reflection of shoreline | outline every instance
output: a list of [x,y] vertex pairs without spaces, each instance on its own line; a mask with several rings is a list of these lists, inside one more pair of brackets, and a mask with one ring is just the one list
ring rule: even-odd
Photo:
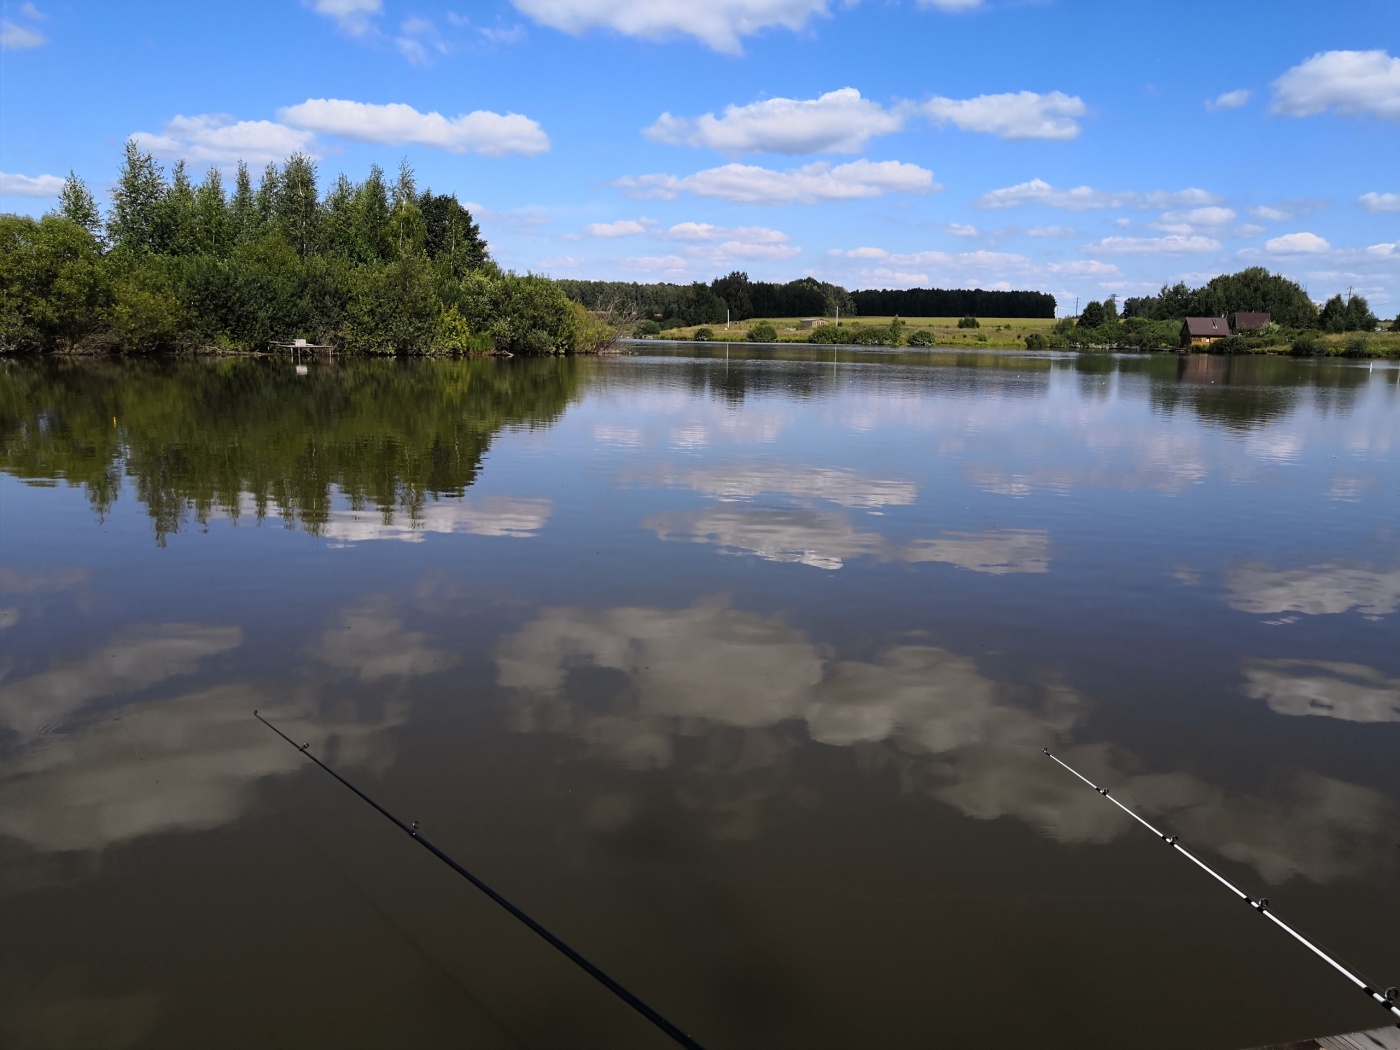
[[[1108,744],[1074,745],[1070,738],[1088,713],[1088,702],[1060,683],[1048,682],[1034,688],[1010,686],[985,676],[972,658],[926,644],[888,646],[867,660],[835,660],[779,616],[761,616],[708,600],[689,608],[551,608],[502,641],[497,651],[497,681],[512,691],[516,730],[573,735],[590,756],[638,770],[669,768],[690,805],[711,814],[716,835],[757,835],[764,801],[794,796],[792,752],[804,742],[852,750],[862,768],[893,770],[904,790],[925,793],[976,819],[1018,818],[1061,842],[1107,843],[1131,828],[1129,821],[1045,763],[1038,749],[1049,744],[1129,797],[1143,812],[1169,820],[1194,842],[1251,865],[1270,883],[1298,875],[1319,882],[1355,875],[1378,858],[1375,830],[1394,815],[1394,801],[1372,790],[1303,771],[1281,786],[1280,797],[1264,798],[1230,792],[1189,773],[1141,774],[1137,758]],[[682,740],[732,740],[740,733],[743,778],[733,780],[734,765],[718,767]]]

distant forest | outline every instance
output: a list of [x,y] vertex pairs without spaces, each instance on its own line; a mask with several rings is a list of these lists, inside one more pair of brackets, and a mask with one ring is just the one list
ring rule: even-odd
[[870,316],[1019,318],[1055,318],[1057,300],[1052,294],[1030,291],[1005,291],[974,289],[915,289],[898,290],[867,290],[850,293],[860,314]]
[[1051,295],[1041,292],[919,289],[850,292],[839,286],[807,277],[785,283],[751,281],[747,273],[735,271],[708,284],[638,283],[562,279],[556,282],[569,298],[591,309],[636,313],[638,319],[660,323],[663,328],[704,325],[761,318],[782,318],[837,315],[948,317],[1054,318],[1057,300]]

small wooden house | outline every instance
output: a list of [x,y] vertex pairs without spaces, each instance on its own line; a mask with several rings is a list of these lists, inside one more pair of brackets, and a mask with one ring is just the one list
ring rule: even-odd
[[1271,324],[1271,314],[1267,312],[1242,312],[1235,313],[1234,328],[1237,333],[1248,330],[1261,328]]
[[1231,332],[1227,319],[1223,317],[1187,317],[1184,322],[1181,332],[1181,343],[1183,347],[1207,346],[1216,340],[1230,336]]

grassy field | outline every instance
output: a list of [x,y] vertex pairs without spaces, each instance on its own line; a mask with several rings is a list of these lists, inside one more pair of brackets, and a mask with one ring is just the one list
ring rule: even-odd
[[[1032,332],[1050,333],[1056,319],[1021,319],[979,318],[980,329],[958,329],[958,317],[904,317],[903,339],[906,343],[913,333],[920,330],[930,330],[935,333],[938,345],[950,347],[1015,347],[1024,345],[1025,336]],[[761,322],[771,323],[777,330],[779,342],[807,342],[811,329],[799,328],[801,318],[767,318],[733,323],[727,331],[723,324],[669,329],[662,333],[661,338],[691,341],[699,327],[710,327],[716,341],[745,341],[750,327]],[[888,316],[842,318],[842,328],[853,329],[888,326],[893,319]]]

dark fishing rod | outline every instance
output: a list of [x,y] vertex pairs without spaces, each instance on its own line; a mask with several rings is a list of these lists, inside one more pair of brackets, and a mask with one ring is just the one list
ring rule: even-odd
[[1240,889],[1182,845],[1177,836],[1170,836],[1160,831],[1138,814],[1111,795],[1108,788],[1098,786],[1052,753],[1047,746],[1042,752],[1146,828],[1168,845],[1202,869],[1251,907],[1270,920],[1328,964],[1371,999],[1396,1017],[1400,1019],[1400,989],[1392,987],[1379,991],[1325,950],[1305,937],[1273,912],[1266,897],[1255,898]]
[[477,876],[460,864],[420,832],[418,822],[406,823],[377,802],[309,751],[309,743],[298,744],[254,710],[255,717],[289,744],[298,750],[432,854],[603,985],[624,1002],[665,1033],[678,1044],[691,1050],[704,1050],[699,1043],[653,1008]]

